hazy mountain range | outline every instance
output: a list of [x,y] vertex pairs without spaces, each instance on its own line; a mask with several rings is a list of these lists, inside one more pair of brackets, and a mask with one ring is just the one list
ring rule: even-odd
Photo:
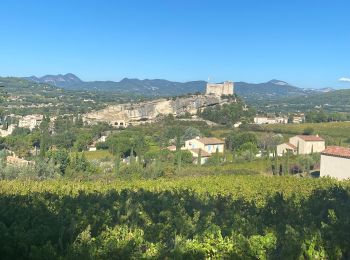
[[[175,82],[162,79],[143,79],[145,80],[125,78],[118,82],[112,81],[84,81],[72,73],[69,73],[64,75],[48,75],[41,77],[31,76],[24,79],[34,82],[53,85],[61,88],[75,90],[85,90],[110,92],[133,93],[149,97],[166,96],[172,96],[181,95],[189,93],[204,92],[207,82],[203,81]],[[316,90],[304,89],[291,85],[285,81],[273,79],[273,80],[263,83],[258,84],[243,82],[235,82],[235,93],[248,101],[251,100],[272,100],[283,97],[303,96],[312,93],[333,91],[330,89],[320,89]]]

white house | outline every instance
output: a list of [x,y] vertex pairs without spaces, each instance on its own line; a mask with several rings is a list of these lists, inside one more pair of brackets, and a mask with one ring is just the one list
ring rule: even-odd
[[293,153],[294,154],[305,154],[318,153],[322,152],[325,148],[325,140],[317,135],[298,135],[290,138],[288,143],[284,143],[279,145],[277,145],[277,154],[280,156],[289,151]]
[[5,137],[11,135],[14,130],[16,127],[16,125],[14,124],[12,124],[8,126],[6,130],[0,129],[0,135],[1,137]]
[[321,160],[320,175],[321,177],[328,176],[336,178],[340,180],[346,179],[350,179],[350,149],[342,147],[335,146],[331,146],[324,150],[321,154]]
[[[216,138],[208,138],[206,137],[202,138],[196,137],[196,138],[189,140],[185,141],[185,146],[181,147],[181,150],[186,150],[190,151],[194,159],[194,163],[197,163],[197,159],[201,154],[201,164],[204,164],[211,156],[211,154],[216,153],[217,150],[220,154],[224,152],[224,147],[225,143],[224,140],[223,140]],[[175,151],[176,147],[174,145],[172,146],[167,147],[167,149],[171,151]]]
[[269,117],[261,116],[258,116],[254,117],[254,123],[257,124],[287,124],[288,122],[288,118],[284,117]]
[[305,115],[303,114],[297,114],[299,115],[294,115],[293,118],[292,122],[295,124],[299,124],[304,122],[305,120]]
[[19,120],[18,127],[27,128],[28,128],[31,130],[33,130],[35,127],[40,125],[43,119],[43,115],[33,114],[35,115],[28,115],[23,117]]
[[189,150],[191,153],[194,159],[195,159],[194,162],[196,165],[198,162],[198,158],[200,153],[201,161],[201,165],[205,163],[211,156],[211,154],[199,148],[200,149],[193,149]]
[[281,156],[286,153],[288,152],[292,154],[297,154],[297,146],[294,145],[289,142],[285,143],[283,143],[279,145],[277,145],[277,153],[280,157]]
[[193,139],[185,141],[185,149],[188,150],[197,149],[201,149],[210,154],[215,153],[217,150],[220,154],[224,152],[224,146],[225,142],[223,140],[216,138],[206,138],[208,137],[200,138],[198,137]]
[[16,156],[13,154],[14,155],[10,155],[6,157],[6,163],[11,165],[24,166],[33,165],[36,163],[33,161],[29,161],[22,158],[20,158]]

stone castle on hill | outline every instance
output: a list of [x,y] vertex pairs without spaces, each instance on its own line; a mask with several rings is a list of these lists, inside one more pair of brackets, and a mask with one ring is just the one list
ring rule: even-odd
[[152,122],[162,115],[172,114],[176,116],[180,116],[190,112],[191,116],[196,114],[198,110],[202,110],[209,106],[221,105],[226,103],[235,102],[235,99],[230,99],[225,96],[234,94],[234,83],[228,81],[219,84],[207,83],[206,91],[205,94],[197,95],[192,95],[184,97],[170,98],[166,98],[148,101],[122,104],[109,106],[101,110],[91,112],[83,116],[84,121],[89,124],[93,124],[99,122],[107,122],[116,127],[126,127],[130,125],[137,125],[146,122]]
[[228,95],[233,95],[234,93],[234,83],[230,81],[226,81],[223,83],[216,84],[214,83],[207,83],[206,90],[206,95],[210,95],[213,94],[217,96]]

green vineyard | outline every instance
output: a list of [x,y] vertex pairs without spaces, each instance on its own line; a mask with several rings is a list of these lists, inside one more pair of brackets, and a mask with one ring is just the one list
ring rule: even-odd
[[329,179],[320,179],[285,177],[240,176],[217,175],[174,179],[84,182],[64,180],[57,180],[37,182],[33,181],[0,181],[0,251],[1,259],[350,259],[350,182],[339,182]]

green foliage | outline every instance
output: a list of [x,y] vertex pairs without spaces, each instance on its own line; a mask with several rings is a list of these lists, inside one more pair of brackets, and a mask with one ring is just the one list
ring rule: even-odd
[[231,125],[239,121],[251,121],[252,116],[256,114],[255,113],[254,109],[250,108],[249,110],[245,110],[244,108],[245,104],[242,102],[238,102],[236,103],[225,104],[221,106],[219,105],[218,105],[214,107],[208,107],[203,110],[200,115],[203,118],[211,121],[214,122],[225,125]]
[[252,161],[255,157],[258,152],[258,149],[256,143],[250,142],[248,142],[241,145],[238,150],[238,155],[244,158],[245,160]]
[[199,129],[192,127],[187,127],[185,131],[183,136],[183,140],[189,140],[194,138],[198,136],[201,136],[201,133]]
[[48,158],[52,160],[54,163],[54,164],[58,166],[59,170],[61,175],[64,175],[67,168],[70,162],[70,159],[68,151],[64,149],[60,149],[62,150],[52,151],[51,150],[48,154]]
[[30,132],[30,130],[26,128],[17,127],[13,130],[12,135],[15,136],[24,136],[29,134]]
[[56,181],[0,181],[0,226],[0,253],[3,259],[43,258],[58,259],[154,259],[295,259],[346,259],[349,254],[350,228],[349,214],[350,206],[350,182],[341,183],[330,179],[301,179],[289,177],[237,176],[217,175],[204,177],[152,180],[146,181],[134,180],[111,182],[101,181],[89,182],[60,180]]
[[257,137],[254,133],[250,132],[244,132],[232,131],[226,138],[226,147],[231,150],[239,150],[243,144],[244,145],[246,143],[251,143],[257,145],[258,141]]
[[312,127],[308,127],[303,130],[303,135],[312,135],[314,133],[314,129]]

